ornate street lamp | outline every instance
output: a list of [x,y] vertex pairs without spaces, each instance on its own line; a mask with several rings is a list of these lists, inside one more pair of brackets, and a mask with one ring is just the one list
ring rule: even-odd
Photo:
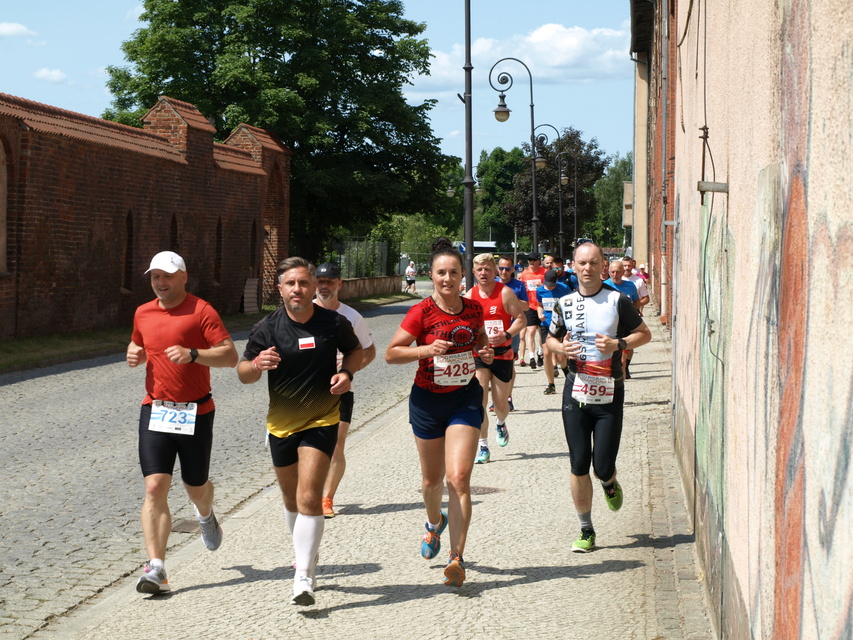
[[[532,213],[531,226],[533,245],[533,251],[538,252],[538,228],[536,178],[536,149],[534,117],[533,84],[532,74],[526,64],[517,58],[507,57],[499,60],[493,65],[489,73],[489,82],[491,87],[499,93],[499,100],[498,107],[494,110],[495,118],[500,122],[508,121],[511,111],[507,106],[505,100],[505,92],[493,82],[493,73],[496,67],[503,62],[510,61],[519,63],[526,71],[529,77],[530,93],[530,128],[531,162]],[[512,86],[514,80],[509,73],[501,71],[497,76],[497,83],[508,91]]]

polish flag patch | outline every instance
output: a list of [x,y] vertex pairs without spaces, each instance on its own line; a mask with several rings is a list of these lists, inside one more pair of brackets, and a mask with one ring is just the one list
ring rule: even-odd
[[316,345],[315,344],[315,337],[308,337],[306,338],[301,338],[298,340],[299,348],[300,350],[309,349],[314,349]]

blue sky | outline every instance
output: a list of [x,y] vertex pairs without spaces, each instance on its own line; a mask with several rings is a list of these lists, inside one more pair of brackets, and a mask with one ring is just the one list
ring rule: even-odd
[[[560,129],[569,125],[583,132],[584,139],[596,138],[607,154],[624,154],[632,149],[633,63],[629,58],[630,29],[628,0],[603,0],[596,2],[573,0],[538,0],[531,3],[472,0],[473,119],[474,164],[481,149],[511,148],[529,140],[530,85],[525,69],[512,61],[495,69],[509,71],[515,80],[505,99],[513,114],[507,122],[498,124],[491,113],[497,104],[497,94],[488,84],[489,69],[499,59],[511,56],[524,61],[532,72],[536,124],[548,123]],[[126,64],[119,46],[139,27],[140,2],[121,0],[81,0],[65,3],[43,0],[5,4],[0,14],[0,92],[99,117],[112,100],[105,87],[105,66]],[[464,105],[455,94],[464,92],[464,4],[462,0],[410,0],[405,3],[405,17],[428,24],[425,34],[435,55],[430,76],[413,78],[406,95],[412,103],[433,97],[439,101],[430,118],[444,152],[464,158]]]

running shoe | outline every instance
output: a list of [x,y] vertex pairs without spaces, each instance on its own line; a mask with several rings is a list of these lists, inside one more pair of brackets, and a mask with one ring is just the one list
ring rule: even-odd
[[451,552],[449,562],[444,572],[445,578],[445,585],[458,587],[462,585],[465,579],[465,571],[462,558],[457,552]]
[[595,547],[595,543],[596,535],[593,529],[587,529],[585,528],[581,530],[581,534],[579,538],[573,542],[571,550],[574,552],[585,553],[592,551]]
[[[319,551],[315,557],[314,561],[312,565],[309,569],[307,573],[310,580],[311,580],[312,588],[316,591],[316,568],[319,562]],[[292,568],[296,571],[297,565],[295,560],[292,563]]]
[[544,366],[544,359],[542,355],[541,354],[537,356],[537,365],[540,367]]
[[440,550],[440,536],[447,526],[448,522],[446,512],[440,511],[441,521],[439,527],[435,530],[431,530],[428,525],[425,525],[426,531],[421,544],[421,556],[428,559],[434,558]]
[[618,481],[616,481],[609,487],[603,487],[607,504],[612,511],[617,511],[621,508],[623,501],[623,492],[621,486]]
[[504,447],[508,444],[509,438],[509,433],[505,422],[503,425],[496,425],[497,437],[497,441],[500,446]]
[[519,359],[519,364],[521,367],[525,367],[527,366],[527,362],[522,358]]
[[311,578],[306,575],[294,579],[293,594],[291,604],[295,605],[306,606],[315,604],[315,597]]
[[336,514],[333,509],[333,499],[329,497],[322,497],[322,504],[323,516],[327,519],[334,518]]
[[529,365],[532,369],[536,369],[537,365],[537,361],[536,358],[531,356],[530,360],[529,361]]
[[490,462],[490,449],[486,446],[481,446],[475,460],[475,464],[484,464]]
[[556,391],[555,384],[548,384],[546,388],[543,393],[545,395],[553,395],[557,393]]
[[554,368],[554,376],[555,378],[559,378],[559,367],[555,365]]
[[494,404],[493,404],[488,407],[489,412],[494,413],[495,409],[494,408]]
[[514,405],[512,399],[512,397],[509,397],[508,400],[509,407],[509,411],[511,412],[515,411]]
[[213,551],[219,548],[222,542],[223,536],[223,531],[212,509],[206,522],[198,519],[200,529],[203,542],[207,549]]
[[625,370],[625,379],[631,379],[632,377],[629,370],[629,365],[626,365]]
[[139,579],[136,586],[136,590],[141,593],[150,594],[157,594],[171,591],[169,585],[165,568],[154,569],[148,562],[144,567],[144,574]]

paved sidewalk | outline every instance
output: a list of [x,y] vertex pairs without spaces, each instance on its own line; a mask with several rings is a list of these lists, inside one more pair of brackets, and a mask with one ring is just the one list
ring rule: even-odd
[[[318,570],[317,604],[309,608],[290,605],[293,554],[277,486],[272,486],[224,521],[224,546],[210,554],[197,539],[167,559],[172,594],[150,597],[135,593],[135,573],[32,636],[36,638],[361,638],[532,638],[705,639],[713,637],[669,434],[670,346],[656,320],[650,320],[655,341],[636,352],[628,385],[625,427],[618,468],[626,499],[620,512],[609,512],[598,490],[592,511],[600,548],[589,554],[572,554],[569,547],[580,531],[568,489],[569,463],[559,410],[562,396],[544,396],[545,378],[541,369],[519,368],[514,398],[517,409],[509,418],[510,443],[500,449],[491,434],[492,463],[474,466],[474,511],[466,552],[467,582],[458,589],[443,586],[444,549],[435,560],[425,560],[418,555],[424,520],[417,455],[407,419],[407,402],[402,402],[352,434],[348,443],[348,469],[338,494],[338,517],[327,521]],[[413,365],[399,368],[399,374],[413,378]]]

